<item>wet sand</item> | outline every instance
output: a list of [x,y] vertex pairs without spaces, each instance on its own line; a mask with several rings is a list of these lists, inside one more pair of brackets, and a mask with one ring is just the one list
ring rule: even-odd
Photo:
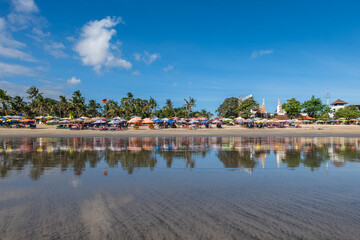
[[179,128],[175,129],[159,129],[151,130],[146,126],[141,126],[139,130],[135,130],[131,129],[119,131],[108,131],[86,130],[78,130],[58,129],[54,126],[38,125],[36,129],[16,129],[0,128],[0,137],[96,137],[103,136],[110,137],[114,136],[131,137],[131,136],[142,137],[171,136],[235,136],[244,137],[248,136],[261,137],[292,137],[290,136],[299,137],[360,137],[360,125],[351,125],[347,126],[341,125],[303,125],[302,128],[285,128],[281,129],[277,128],[273,129],[250,129],[242,128],[239,126],[225,126],[221,129],[214,128],[208,129],[203,128],[195,130],[191,130]]
[[[324,146],[326,139],[309,141],[304,142],[302,147],[283,140],[274,142],[271,149],[267,144],[261,145],[254,142],[252,148],[261,153],[267,152],[265,168],[260,163],[251,171],[242,168],[225,165],[226,160],[233,162],[226,156],[220,157],[218,148],[210,149],[207,155],[189,153],[174,158],[171,168],[165,166],[166,156],[155,155],[160,150],[152,150],[150,157],[158,159],[154,168],[140,163],[132,174],[128,174],[125,168],[131,164],[112,161],[114,156],[117,160],[120,155],[112,155],[110,151],[103,155],[97,151],[85,150],[81,158],[75,148],[67,154],[63,151],[35,151],[36,143],[44,145],[54,143],[55,138],[51,142],[37,139],[11,139],[4,141],[9,148],[0,155],[0,160],[5,168],[12,168],[11,173],[0,179],[0,239],[10,240],[25,239],[277,239],[340,239],[360,240],[360,188],[358,146],[358,139],[352,139],[349,143],[343,139],[334,140]],[[285,150],[289,150],[286,161],[297,160],[297,156],[308,154],[307,164],[287,168],[281,164],[279,169],[278,160]],[[331,161],[329,153],[340,149],[344,152],[338,160],[347,161],[341,168],[324,161]],[[126,160],[144,159],[143,151],[135,151],[140,154],[135,158],[132,150]],[[187,168],[185,155],[195,161],[195,168]],[[41,178],[29,178],[34,171],[42,172]],[[104,156],[95,164],[90,164],[95,156]],[[62,161],[45,163],[51,156]],[[71,138],[73,147],[83,142]],[[310,162],[324,163],[312,169]],[[293,149],[299,149],[299,155],[294,155]],[[250,154],[250,145],[245,148]],[[76,168],[82,169],[79,176]],[[19,145],[27,143],[29,148]],[[10,149],[21,149],[20,153]],[[109,174],[103,175],[105,168]]]
[[[49,175],[46,180],[28,188],[6,189],[8,194],[0,196],[0,213],[2,225],[0,232],[4,239],[171,239],[325,239],[360,239],[360,208],[358,200],[359,190],[355,188],[350,191],[334,181],[310,183],[318,178],[311,175],[307,179],[301,178],[302,184],[298,184],[296,177],[289,176],[285,178],[281,172],[271,176],[258,176],[251,178],[235,172],[224,175],[218,172],[199,172],[191,174],[175,171],[170,174],[157,173],[152,175],[146,174],[132,178],[115,176],[112,180],[96,177],[97,183],[86,178],[77,185],[69,185],[69,176],[53,179]],[[350,184],[349,179],[342,183]]]

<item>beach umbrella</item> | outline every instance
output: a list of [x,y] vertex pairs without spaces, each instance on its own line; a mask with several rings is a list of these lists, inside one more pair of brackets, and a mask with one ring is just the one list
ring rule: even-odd
[[68,124],[70,122],[67,120],[62,120],[58,123],[64,124]]
[[250,119],[246,119],[245,121],[244,119],[244,123],[249,123],[254,122]]
[[221,123],[221,121],[217,119],[216,119],[211,122],[213,123]]
[[176,122],[180,123],[187,123],[187,121],[185,119],[181,119]]
[[203,121],[208,119],[204,117],[203,117],[198,118],[199,121]]
[[204,124],[210,123],[210,121],[208,120],[204,120],[200,122]]
[[165,122],[169,120],[169,118],[163,118],[162,120]]
[[155,122],[149,118],[145,118],[143,121],[143,123],[148,124],[152,124]]
[[177,121],[181,119],[178,117],[172,117],[171,119]]
[[163,120],[158,118],[158,119],[153,120],[154,123],[159,123],[163,122]]
[[129,123],[137,123],[141,121],[142,120],[141,117],[133,117],[135,118],[131,118],[128,122]]
[[114,119],[110,121],[109,124],[118,124],[122,122],[120,120],[116,120]]
[[227,118],[223,118],[222,121],[229,122],[233,121],[233,119]]
[[34,120],[28,119],[22,119],[24,120],[20,120],[20,122],[25,123],[34,122]]
[[194,124],[199,123],[199,121],[194,119],[189,121],[190,124]]
[[98,120],[97,120],[93,123],[98,124],[106,123],[106,121],[100,119]]
[[51,120],[47,121],[47,123],[58,123],[60,121],[56,120]]
[[171,123],[170,124],[177,122],[175,120],[169,119],[165,122],[167,123]]

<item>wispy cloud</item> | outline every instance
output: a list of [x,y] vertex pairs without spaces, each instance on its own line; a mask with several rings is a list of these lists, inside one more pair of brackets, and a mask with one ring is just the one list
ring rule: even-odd
[[20,65],[15,64],[11,64],[0,62],[0,77],[9,76],[19,75],[20,76],[35,76],[35,75],[34,71],[30,68]]
[[140,71],[136,70],[137,71],[133,71],[132,74],[132,75],[139,76],[141,75]]
[[67,57],[67,54],[62,51],[66,48],[65,47],[62,43],[58,42],[50,42],[52,43],[47,43],[44,45],[44,49],[50,54],[56,58],[60,58]]
[[[18,84],[7,81],[0,81],[1,88],[7,91],[9,95],[16,96],[16,95],[24,97],[26,96],[26,90],[29,89],[29,85],[22,84]],[[56,98],[64,94],[62,86],[58,85],[59,86],[52,84],[51,85],[47,85],[41,86],[39,87],[40,91],[41,92],[45,94],[43,96]]]
[[145,63],[149,65],[161,57],[159,53],[153,53],[151,54],[146,51],[145,50],[144,54],[143,58],[142,58]]
[[170,71],[174,69],[174,66],[172,65],[168,65],[168,66],[163,68],[163,71],[166,72]]
[[146,51],[144,51],[144,54],[136,53],[133,54],[135,60],[138,61],[142,61],[146,64],[149,65],[162,57],[161,56],[159,53],[150,53]]
[[254,59],[260,57],[264,55],[272,54],[274,51],[272,50],[256,50],[258,51],[253,51],[251,55],[251,58]]

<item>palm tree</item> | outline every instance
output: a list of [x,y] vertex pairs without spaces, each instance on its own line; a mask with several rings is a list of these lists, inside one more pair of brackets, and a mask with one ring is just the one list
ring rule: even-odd
[[37,99],[39,95],[41,95],[44,93],[39,93],[39,89],[34,86],[30,87],[26,92],[29,96],[26,98],[30,99]]
[[151,96],[148,102],[149,107],[151,111],[151,114],[153,114],[156,109],[158,105],[156,101]]
[[190,97],[189,97],[188,101],[187,99],[184,99],[186,103],[185,105],[184,103],[184,107],[186,107],[188,116],[189,116],[192,111],[192,107],[193,107],[197,106],[195,105],[196,101],[194,98]]
[[6,91],[2,89],[0,89],[0,101],[2,105],[2,112],[3,110],[6,116],[7,114],[7,110],[8,106],[7,106],[9,102],[11,99],[11,98],[8,94],[7,96],[7,91]]
[[60,101],[58,103],[58,109],[60,117],[65,117],[65,113],[69,106],[69,102],[67,101],[66,96],[62,95],[59,96]]
[[71,105],[71,107],[75,114],[75,117],[79,117],[84,114],[85,114],[86,108],[85,103],[85,99],[82,95],[79,89],[72,94]]
[[12,113],[16,115],[20,113],[20,112],[24,112],[26,104],[26,103],[23,99],[23,97],[17,96],[15,96],[15,97],[11,99],[10,104]]
[[97,103],[96,100],[91,99],[91,101],[90,99],[87,107],[88,115],[92,117],[96,117],[99,116],[99,109],[101,109],[101,107],[100,103]]
[[173,109],[173,104],[171,99],[166,99],[165,106],[163,106],[167,109]]
[[115,116],[119,115],[120,111],[120,107],[119,107],[117,102],[113,100],[109,100],[106,104],[105,107],[104,112],[107,117],[117,117]]

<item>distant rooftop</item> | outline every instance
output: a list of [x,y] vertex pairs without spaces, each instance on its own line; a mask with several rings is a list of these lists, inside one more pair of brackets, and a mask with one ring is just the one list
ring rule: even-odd
[[333,105],[342,104],[346,104],[348,103],[340,99],[338,99],[334,102],[330,104]]

